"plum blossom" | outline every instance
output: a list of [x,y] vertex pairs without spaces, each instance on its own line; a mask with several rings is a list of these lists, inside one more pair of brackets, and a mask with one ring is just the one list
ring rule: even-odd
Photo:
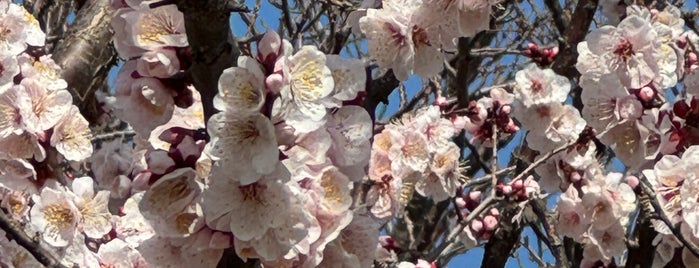
[[203,209],[206,220],[208,226],[215,230],[226,231],[231,231],[236,238],[242,241],[246,241],[262,237],[269,229],[280,227],[285,221],[285,216],[293,206],[300,206],[298,198],[291,194],[290,186],[284,183],[289,180],[290,173],[280,162],[274,171],[255,183],[244,185],[224,177],[219,177],[214,174],[207,189],[203,193]]
[[554,103],[561,103],[565,101],[570,90],[570,84],[567,78],[556,74],[550,69],[541,69],[534,63],[530,63],[526,68],[517,72],[516,77],[517,87],[515,87],[515,97],[527,108],[538,105]]
[[21,6],[10,1],[4,0],[0,4],[0,51],[4,51],[11,55],[18,55],[27,48],[27,45],[36,46],[43,46],[45,43],[45,35],[41,29],[38,21]]
[[136,267],[145,266],[145,261],[139,252],[132,248],[125,242],[122,240],[117,238],[110,241],[100,246],[100,247],[97,253],[100,265],[102,266],[125,267]]
[[571,187],[564,193],[560,195],[557,207],[558,214],[557,229],[560,234],[566,236],[576,239],[582,239],[584,233],[588,230],[591,223],[591,218],[590,220],[585,212],[584,214],[584,207],[576,189]]
[[240,113],[244,114],[257,112],[261,107],[265,99],[265,86],[264,81],[265,77],[258,63],[252,58],[243,56],[238,58],[238,67],[232,67],[224,70],[218,82],[219,92],[214,99],[214,107],[222,111],[229,113]]
[[326,55],[313,46],[305,46],[293,55],[283,59],[283,74],[286,81],[281,89],[282,112],[287,123],[295,128],[297,133],[306,133],[316,129],[324,123],[326,112],[326,107],[321,101],[331,95],[335,86],[332,73],[326,64]]
[[71,108],[62,120],[57,124],[51,137],[51,145],[55,147],[67,160],[78,161],[88,158],[93,153],[93,148],[91,143],[92,135],[89,128],[89,124],[85,118],[81,116],[77,106],[72,106]]
[[34,227],[38,230],[42,230],[42,237],[45,242],[51,246],[60,247],[68,246],[76,232],[78,224],[80,221],[80,212],[73,200],[72,194],[63,190],[57,190],[49,188],[44,188],[39,195],[34,195],[32,198],[35,203],[30,212],[31,222]]
[[136,69],[139,74],[144,76],[160,78],[169,78],[176,74],[180,69],[180,64],[175,50],[165,48],[146,52],[137,61],[137,65]]
[[[630,15],[623,19],[616,27],[608,25],[599,28],[591,32],[586,38],[587,45],[593,54],[599,56],[600,64],[602,64],[615,74],[623,85],[629,88],[640,88],[652,82],[659,68],[657,64],[661,59],[655,39],[657,38],[657,33],[652,27],[651,22],[637,15]],[[585,61],[588,59],[580,58],[579,61]]]
[[187,236],[199,230],[203,225],[201,208],[191,205],[200,194],[202,190],[203,186],[197,179],[195,170],[188,168],[181,168],[173,171],[160,178],[148,189],[139,203],[139,207],[143,215],[149,222],[152,227],[157,230],[159,235],[165,237],[182,237]]
[[[268,118],[259,113],[235,116],[224,113],[218,113],[210,118],[208,131],[212,138],[210,143],[206,145],[205,152],[217,162],[213,172],[223,172],[222,176],[228,176],[230,180],[237,181],[244,185],[252,183],[258,180],[261,174],[268,174],[274,171],[278,162],[279,152],[273,125]],[[234,150],[238,153],[231,154]]]
[[22,115],[30,113],[32,106],[31,99],[26,91],[20,85],[16,85],[1,93],[0,94],[0,139],[5,138],[12,134],[17,135],[22,134],[26,126],[25,120]]
[[132,74],[135,70],[136,66],[136,61],[127,61],[122,67],[117,75],[116,90],[113,99],[113,107],[117,115],[123,120],[129,123],[137,133],[146,138],[154,128],[169,121],[173,113],[174,107],[173,93],[159,80],[155,78],[147,77],[134,78]]
[[111,24],[113,29],[115,29],[114,44],[120,57],[127,60],[142,55],[148,51],[166,47],[184,47],[188,46],[184,25],[184,20],[182,12],[180,12],[174,4],[157,7],[152,9],[147,6],[131,6],[131,8],[120,8],[112,18]]

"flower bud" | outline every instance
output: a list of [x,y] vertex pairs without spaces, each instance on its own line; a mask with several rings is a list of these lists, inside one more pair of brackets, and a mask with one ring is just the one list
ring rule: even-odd
[[497,218],[491,215],[488,215],[484,217],[483,221],[483,225],[484,229],[488,231],[492,231],[496,229],[498,224],[498,222]]

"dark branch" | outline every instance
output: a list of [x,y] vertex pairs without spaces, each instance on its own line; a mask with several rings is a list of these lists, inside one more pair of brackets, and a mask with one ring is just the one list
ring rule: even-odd
[[193,62],[188,71],[191,73],[195,87],[201,94],[205,120],[208,124],[208,120],[216,111],[213,106],[213,100],[218,91],[218,80],[223,70],[236,65],[240,51],[232,34],[229,20],[231,10],[237,10],[231,7],[231,0],[215,0],[211,1],[201,0],[178,0],[177,5],[179,10],[183,12],[188,41],[193,55]]
[[109,23],[114,10],[110,6],[109,1],[91,0],[86,2],[77,14],[75,20],[62,40],[58,42],[53,53],[53,58],[63,69],[63,77],[67,82],[75,104],[80,108],[81,112],[89,122],[94,123],[99,115],[98,106],[94,97],[95,91],[104,84],[109,71],[116,61],[116,52],[110,44],[112,36]]
[[0,210],[0,229],[4,230],[9,236],[12,239],[18,244],[23,247],[34,256],[34,258],[46,267],[61,268],[65,267],[55,259],[45,249],[41,248],[40,244],[28,237],[16,223],[7,216],[4,211]]

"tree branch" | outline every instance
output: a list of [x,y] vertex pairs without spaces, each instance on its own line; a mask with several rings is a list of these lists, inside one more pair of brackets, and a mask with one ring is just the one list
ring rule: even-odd
[[86,2],[77,14],[75,20],[62,40],[58,42],[53,53],[53,59],[63,68],[62,75],[69,85],[69,90],[73,96],[74,102],[80,109],[82,115],[91,123],[95,123],[99,115],[99,109],[94,96],[94,91],[104,84],[109,71],[116,61],[116,54],[111,44],[110,20],[114,11],[110,6],[109,1],[91,0]]
[[40,246],[40,244],[29,238],[19,226],[5,214],[5,212],[0,209],[0,229],[4,230],[11,238],[33,255],[35,259],[46,267],[59,268],[65,267],[57,261],[51,254]]
[[554,62],[552,68],[555,72],[570,78],[578,77],[579,73],[575,67],[578,55],[577,48],[577,44],[584,40],[595,14],[599,0],[580,0],[577,4],[569,26],[563,35],[565,41],[564,46],[559,50],[561,51]]

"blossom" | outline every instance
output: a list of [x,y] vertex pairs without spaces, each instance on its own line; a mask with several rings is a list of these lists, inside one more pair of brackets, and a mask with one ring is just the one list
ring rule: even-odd
[[274,170],[278,162],[279,152],[273,126],[268,118],[259,113],[248,115],[236,116],[223,113],[217,113],[210,118],[208,130],[212,140],[206,147],[205,152],[218,162],[212,172],[225,172],[224,176],[228,176],[232,180],[238,181],[242,184],[249,184],[254,182],[258,179],[260,174],[268,174]]
[[184,17],[174,4],[162,6],[156,8],[138,7],[134,9],[128,8],[120,9],[112,18],[111,24],[113,29],[115,29],[114,44],[120,57],[127,60],[142,55],[147,51],[167,47],[184,47],[188,46],[184,24]]
[[180,69],[180,63],[175,50],[173,49],[164,48],[162,49],[158,49],[146,52],[137,61],[137,65],[136,69],[139,74],[146,77],[169,78],[176,74]]
[[[435,13],[440,8],[428,9],[421,9],[422,1],[391,1],[383,3],[383,9],[367,9],[366,16],[359,19],[359,28],[368,40],[368,50],[370,55],[378,64],[381,68],[392,69],[397,79],[401,81],[407,80],[409,75],[414,73],[424,78],[430,77],[439,73],[443,68],[444,56],[440,48],[443,42],[450,50],[454,47],[452,31],[440,31],[443,24],[437,24],[430,15]],[[440,33],[446,35],[441,37]],[[430,27],[434,25],[434,30]]]
[[88,237],[98,239],[108,233],[112,228],[111,220],[111,215],[108,210],[107,204],[109,200],[109,191],[99,191],[95,194],[93,179],[89,177],[81,177],[74,180],[71,187],[75,196],[74,203],[80,213],[80,217],[79,227]]
[[215,230],[226,231],[231,231],[236,238],[242,241],[248,241],[262,237],[268,230],[282,226],[286,221],[286,217],[292,207],[300,206],[298,198],[291,194],[290,186],[279,181],[288,181],[290,175],[287,169],[280,163],[276,165],[276,170],[255,183],[244,185],[229,179],[219,177],[214,174],[207,189],[203,193],[202,205],[207,225]]
[[31,99],[26,91],[20,85],[16,85],[1,93],[0,94],[0,139],[5,138],[12,134],[18,135],[25,131],[25,122],[24,115],[28,114],[32,107]]
[[[606,262],[610,261],[614,257],[621,257],[626,249],[625,232],[623,227],[620,224],[616,223],[607,228],[601,229],[592,229],[589,236],[590,242],[586,246],[585,254],[586,258],[591,255],[597,257]],[[587,252],[589,247],[594,253]]]
[[431,171],[427,177],[420,180],[415,184],[415,189],[420,195],[432,198],[436,202],[442,201],[454,196],[457,190],[459,176],[458,171],[459,160],[460,154],[458,146],[454,143],[450,143],[439,151],[434,153],[430,166]]
[[71,108],[62,120],[57,124],[51,137],[51,145],[55,147],[67,160],[78,161],[88,158],[92,154],[93,150],[92,143],[91,144],[92,135],[87,120],[83,118],[76,106],[72,106]]
[[134,79],[132,75],[136,67],[136,61],[127,61],[122,67],[117,75],[116,90],[113,97],[114,101],[113,106],[118,117],[127,122],[132,126],[134,130],[142,136],[147,137],[154,128],[169,121],[173,113],[174,107],[173,93],[158,80],[154,78],[144,77]]
[[25,9],[21,6],[7,1],[3,1],[0,6],[0,51],[5,51],[9,54],[14,55],[18,55],[27,48],[27,45],[40,46],[44,46],[45,35],[41,29],[38,21]]
[[264,81],[265,77],[259,65],[253,58],[243,56],[238,58],[238,67],[232,67],[224,70],[219,79],[218,84],[219,92],[214,99],[214,107],[222,111],[229,113],[239,113],[244,114],[258,112],[265,100],[265,88]]
[[70,111],[73,99],[70,93],[66,90],[47,91],[38,81],[27,79],[23,79],[21,88],[26,91],[32,102],[31,112],[27,111],[22,118],[27,126],[27,129],[38,133],[49,129],[55,126]]
[[370,139],[372,135],[372,122],[370,117],[366,110],[358,106],[343,106],[334,113],[327,121],[326,128],[332,139],[332,144],[329,149],[328,154],[335,164],[339,166],[365,165],[368,163],[371,148]]
[[332,98],[331,103],[325,105],[332,107],[333,105],[340,106],[341,102],[354,99],[358,93],[365,90],[367,73],[365,69],[365,64],[363,60],[346,58],[336,55],[326,55],[326,65],[331,71],[334,83],[334,88],[331,94]]
[[581,117],[579,111],[572,106],[568,105],[563,105],[560,109],[553,113],[553,117],[549,118],[548,125],[544,130],[544,137],[540,136],[539,132],[543,129],[532,128],[531,132],[527,137],[527,141],[532,149],[542,152],[546,152],[554,149],[568,142],[577,140],[586,125],[586,121]]
[[16,75],[19,74],[19,66],[16,57],[13,55],[0,53],[0,95],[2,93],[13,85],[13,80]]
[[[397,79],[401,81],[407,80],[412,71],[414,52],[412,46],[412,36],[409,26],[409,18],[397,11],[384,9],[366,9],[366,16],[359,19],[359,27],[362,33],[366,36],[368,43],[367,49],[372,58],[380,67],[392,69]],[[405,6],[405,8],[410,8],[410,6]]]
[[143,215],[139,208],[139,204],[143,198],[145,192],[138,192],[127,199],[121,210],[122,216],[115,220],[115,230],[118,238],[124,240],[130,247],[135,248],[155,235],[155,231]]
[[45,242],[52,246],[59,247],[67,246],[73,239],[81,216],[79,210],[73,201],[74,199],[71,194],[63,190],[57,190],[49,188],[44,188],[39,195],[34,195],[32,198],[35,203],[30,212],[31,222],[35,229],[42,231],[42,237]]
[[132,248],[125,242],[122,240],[117,238],[110,241],[100,246],[100,247],[97,253],[100,265],[102,266],[125,267],[129,267],[133,268],[145,265],[145,261],[139,252]]
[[517,87],[515,87],[515,97],[527,108],[537,105],[553,103],[561,103],[565,101],[570,90],[570,84],[567,78],[556,74],[550,69],[541,69],[534,63],[530,63],[526,68],[517,72],[515,76]]
[[566,192],[560,195],[556,209],[558,213],[557,229],[560,234],[566,236],[576,239],[581,239],[583,235],[588,229],[591,223],[591,218],[590,220],[585,212],[584,214],[584,208],[582,204],[582,200],[578,197],[578,191],[571,186]]
[[24,84],[30,81],[36,82],[40,87],[50,92],[53,91],[62,90],[67,88],[67,83],[61,76],[62,68],[48,55],[43,55],[37,60],[33,57],[27,54],[21,54],[18,58],[18,62],[20,66],[21,73],[23,77],[21,83]]
[[287,81],[281,89],[281,99],[286,106],[285,117],[286,121],[295,128],[297,133],[302,132],[306,133],[318,128],[324,123],[324,118],[326,114],[326,107],[321,101],[332,93],[335,86],[331,70],[326,64],[326,56],[314,46],[304,46],[298,52],[291,56],[285,58],[284,65],[284,79]]
[[607,66],[610,71],[614,72],[623,85],[630,88],[640,88],[650,83],[658,72],[658,68],[657,63],[660,59],[655,42],[657,35],[656,31],[651,27],[651,23],[647,20],[636,15],[630,15],[623,19],[617,27],[607,25],[599,28],[591,32],[586,38],[587,44],[591,52],[596,55],[600,56],[601,63]]
[[197,224],[199,216],[196,210],[192,211],[189,207],[201,193],[203,187],[200,183],[196,181],[196,172],[191,168],[181,168],[168,173],[159,179],[148,189],[139,203],[139,207],[144,217],[149,220],[150,224],[161,236],[170,237],[186,236],[198,230],[203,224]]

